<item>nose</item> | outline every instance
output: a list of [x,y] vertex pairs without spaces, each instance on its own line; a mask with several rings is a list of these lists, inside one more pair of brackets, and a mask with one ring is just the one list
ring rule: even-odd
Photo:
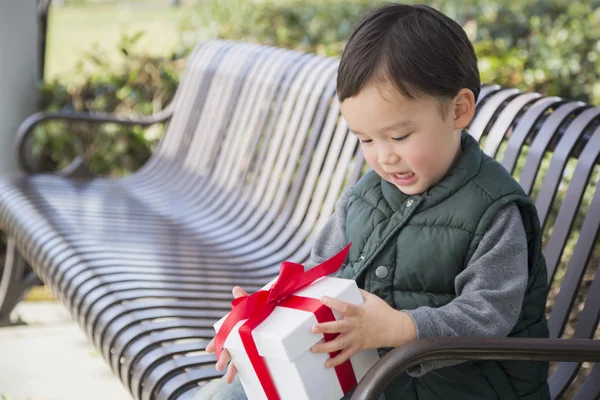
[[399,155],[394,152],[392,146],[385,143],[381,143],[378,147],[377,152],[378,150],[378,163],[381,165],[393,165],[397,164],[400,159]]

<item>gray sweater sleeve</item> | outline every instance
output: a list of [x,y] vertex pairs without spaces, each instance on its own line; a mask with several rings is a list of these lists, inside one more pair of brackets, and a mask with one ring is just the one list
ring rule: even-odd
[[[342,194],[338,200],[335,207],[334,214],[330,217],[318,236],[312,247],[309,260],[306,264],[306,268],[309,269],[325,261],[345,248],[347,244],[346,229],[347,203],[352,187],[348,187]],[[345,265],[338,270],[341,272]]]
[[[405,310],[409,315],[415,324],[418,338],[442,336],[478,336],[499,337],[508,335],[516,323],[520,312],[528,278],[527,246],[526,235],[518,207],[513,203],[499,211],[465,269],[455,279],[455,289],[457,296],[452,302],[440,308],[420,307],[414,310]],[[346,207],[350,188],[343,193],[336,205],[335,212],[324,227],[312,248],[311,257],[307,265],[311,267],[325,260],[343,249],[347,243],[345,231],[346,219]],[[424,363],[407,372],[412,376],[421,376],[434,369],[459,363],[455,361],[433,361]]]

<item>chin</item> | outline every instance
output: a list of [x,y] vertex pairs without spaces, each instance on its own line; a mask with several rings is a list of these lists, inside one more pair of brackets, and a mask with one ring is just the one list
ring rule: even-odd
[[405,194],[411,196],[416,195],[420,195],[424,193],[426,191],[424,190],[415,189],[403,190],[402,188],[398,188]]
[[396,185],[392,182],[391,183],[395,186],[403,193],[410,196],[423,194],[426,191],[416,187],[403,187]]

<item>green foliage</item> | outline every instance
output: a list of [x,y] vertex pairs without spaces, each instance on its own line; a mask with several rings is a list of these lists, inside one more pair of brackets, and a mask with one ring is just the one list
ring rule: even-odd
[[373,8],[373,2],[363,0],[335,1],[298,0],[251,2],[240,0],[221,1],[217,0],[204,0],[197,10],[183,25],[184,32],[198,32],[201,36],[213,36],[226,39],[241,40],[310,52],[330,56],[339,56],[342,51],[355,23],[368,11]]
[[[518,2],[491,0],[430,0],[429,4],[450,16],[462,25],[473,42],[478,56],[482,81],[532,91],[600,104],[600,0],[585,0],[574,2],[559,0],[525,0]],[[339,56],[353,27],[363,14],[378,4],[368,0],[203,0],[181,21],[181,38],[188,51],[200,40],[211,37],[248,41],[311,52],[329,56]],[[123,37],[119,46],[123,61],[118,65],[97,47],[86,53],[68,79],[59,79],[46,83],[42,89],[42,108],[50,110],[116,112],[122,114],[148,115],[159,110],[173,97],[183,65],[185,52],[165,58],[150,56],[135,50],[142,33]],[[51,123],[39,128],[33,147],[42,168],[46,170],[65,166],[78,152],[87,158],[94,172],[105,175],[122,175],[135,170],[147,159],[161,134],[161,127],[146,129],[106,125],[95,127],[84,124]]]
[[[79,77],[78,82],[66,84],[57,79],[44,84],[40,92],[41,108],[50,111],[106,112],[124,115],[150,115],[160,110],[170,102],[177,86],[184,63],[179,54],[167,59],[140,54],[136,50],[136,44],[143,34],[123,35],[119,48],[124,61],[118,66],[107,63],[105,54],[96,48],[84,55],[73,73]],[[83,155],[88,161],[92,170],[101,175],[122,175],[138,168],[150,155],[162,132],[161,125],[145,129],[138,127],[125,127],[113,124],[94,125],[86,123],[51,122],[37,128],[32,145],[33,153],[41,169],[50,170],[66,167],[76,154]]]
[[[526,0],[515,2],[492,0],[432,0],[427,3],[459,22],[464,28],[473,42],[478,56],[482,81],[574,99],[600,104],[600,0],[586,0],[575,2],[560,0]],[[362,15],[378,4],[368,0],[295,0],[252,2],[241,0],[204,0],[184,25],[184,30],[230,39],[251,41],[332,56],[339,56],[352,29]],[[403,3],[423,2],[412,0]]]

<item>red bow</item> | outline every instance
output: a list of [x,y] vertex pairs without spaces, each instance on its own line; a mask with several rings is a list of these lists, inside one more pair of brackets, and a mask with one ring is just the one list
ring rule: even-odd
[[[294,298],[293,293],[309,285],[318,279],[334,273],[341,267],[349,250],[350,244],[345,249],[321,264],[305,272],[303,265],[290,262],[283,262],[281,268],[279,277],[269,290],[261,290],[251,295],[238,298],[232,302],[232,310],[225,320],[214,339],[217,358],[221,355],[225,341],[232,330],[240,320],[249,319],[239,330],[241,339],[266,394],[269,399],[279,399],[278,395],[265,363],[259,354],[251,334],[252,330],[262,323],[272,312],[275,308],[283,302],[289,303]],[[351,367],[348,363],[346,367]]]

